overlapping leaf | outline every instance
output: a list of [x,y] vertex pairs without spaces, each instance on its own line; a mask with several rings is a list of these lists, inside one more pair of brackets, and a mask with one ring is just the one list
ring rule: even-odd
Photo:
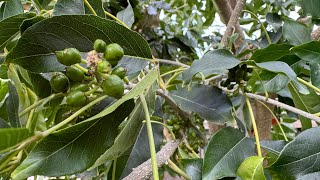
[[[89,169],[92,169],[104,163],[108,160],[112,160],[119,157],[120,156],[130,148],[133,143],[134,143],[137,136],[139,130],[142,125],[142,121],[145,120],[145,116],[142,105],[140,100],[138,101],[137,101],[134,109],[127,120],[125,127],[123,128],[121,132],[117,137],[113,145],[102,155],[98,158],[94,165]],[[152,115],[153,110],[155,102],[155,93],[157,86],[158,85],[154,84],[147,90],[146,95],[146,100],[148,104],[150,115]]]
[[183,79],[185,82],[189,82],[195,74],[200,73],[201,73],[206,77],[213,74],[220,74],[226,72],[228,68],[229,69],[239,64],[241,62],[234,56],[233,56],[231,52],[227,50],[222,49],[216,50],[207,53],[199,60],[194,61],[189,69],[185,70],[182,74]]
[[134,105],[134,101],[128,101],[120,106],[116,111],[95,121],[85,121],[65,129],[61,130],[50,135],[37,144],[36,146],[22,163],[12,174],[12,179],[23,179],[33,175],[60,176],[62,175],[73,174],[84,171],[92,165],[98,157],[110,147],[111,147],[117,135],[119,125],[130,113]]
[[244,180],[266,180],[266,178],[264,174],[263,163],[264,158],[257,156],[251,156],[243,161],[237,171],[237,175],[238,175]]
[[320,127],[315,127],[317,128],[312,128],[305,131],[298,135],[294,140],[287,144],[281,152],[277,161],[268,169],[270,170],[278,175],[283,179],[288,179],[288,180],[300,178],[309,174],[311,175],[320,172],[320,162],[318,159],[320,152],[319,144],[320,140]]
[[26,138],[30,136],[29,130],[24,128],[1,128],[0,131],[0,152],[7,149],[26,139]]
[[198,84],[192,86],[190,92],[187,87],[179,88],[175,91],[170,92],[169,96],[177,103],[182,110],[187,111],[191,111],[195,112],[201,116],[209,121],[212,121],[219,124],[223,124],[229,120],[233,119],[231,113],[232,105],[231,101],[227,98],[226,94],[222,92],[219,88],[215,87]]
[[248,157],[255,155],[255,150],[253,141],[245,136],[245,133],[241,132],[240,130],[231,128],[232,127],[228,127],[220,130],[212,136],[208,145],[205,152],[203,165],[202,170],[202,179],[205,180],[220,179],[224,177],[236,177],[236,172],[241,163]]
[[292,20],[288,19],[286,20],[285,21],[283,27],[283,36],[287,39],[290,44],[294,45],[298,45],[312,41],[311,40],[311,29],[302,24],[299,23],[299,22]]
[[63,15],[83,14],[85,14],[84,1],[82,0],[58,0],[54,7],[53,14],[54,16]]
[[19,28],[22,23],[24,20],[35,16],[35,13],[24,13],[26,14],[21,14],[10,17],[1,21],[0,22],[0,49],[2,49],[10,39],[11,39],[19,32]]
[[273,61],[280,59],[282,57],[291,53],[290,50],[293,46],[288,44],[271,44],[267,47],[262,49],[256,50],[253,54],[250,59],[256,60],[254,61],[258,63],[264,62]]

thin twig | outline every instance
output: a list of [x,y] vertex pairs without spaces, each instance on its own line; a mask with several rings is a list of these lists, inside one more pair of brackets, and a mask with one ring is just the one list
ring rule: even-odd
[[191,66],[175,61],[168,60],[162,59],[156,59],[156,61],[158,61],[160,63],[168,64],[184,67],[188,68]]
[[[151,163],[151,159],[149,159],[137,167],[133,169],[133,171],[127,176],[122,180],[144,180],[149,179],[149,178],[152,173]],[[166,145],[156,154],[157,159],[157,163],[158,167],[160,167],[167,162],[178,147],[181,141],[179,138],[178,140],[174,141],[168,141]]]
[[317,121],[315,122],[320,123],[320,117],[318,117],[314,115],[309,113],[296,108],[280,102],[269,98],[270,99],[266,99],[266,97],[250,93],[246,93],[246,95],[250,98],[262,101],[282,108],[295,113],[305,117],[312,120]]
[[149,144],[151,159],[152,169],[153,179],[155,180],[159,180],[159,176],[157,163],[156,152],[154,140],[151,121],[150,118],[150,116],[146,100],[144,94],[142,94],[141,93],[140,98],[143,108],[143,110],[145,115],[147,130]]

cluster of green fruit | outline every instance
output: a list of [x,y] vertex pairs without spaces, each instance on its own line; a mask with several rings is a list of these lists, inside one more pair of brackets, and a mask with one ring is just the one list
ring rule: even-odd
[[252,73],[253,69],[252,68],[248,68],[246,64],[242,64],[244,65],[238,65],[230,69],[229,68],[228,77],[226,80],[222,80],[220,83],[220,86],[225,87],[229,90],[235,89],[234,88],[236,84],[240,85],[238,86],[239,88],[242,87],[244,88],[244,92],[252,92],[252,87],[251,85],[247,85],[246,82],[247,81],[252,77]]
[[[194,127],[185,120],[175,114],[175,113],[171,108],[170,106],[164,106],[165,117],[167,117],[167,125],[168,125],[173,128],[172,129],[172,130],[176,137],[180,137],[182,132],[186,135],[189,146],[189,149],[188,146],[184,143],[180,144],[180,147],[186,152],[191,152],[191,149],[196,152],[198,152],[199,148],[204,146],[204,143],[202,139],[198,137],[198,136]],[[204,120],[197,115],[196,114],[192,114],[192,123],[194,123],[200,131],[204,132],[205,130],[203,124]]]
[[[97,93],[99,89],[102,89],[102,93],[115,98],[121,98],[124,92],[124,83],[123,79],[126,78],[126,69],[120,66],[116,67],[112,70],[112,67],[116,66],[118,62],[124,55],[124,51],[122,47],[115,43],[107,45],[103,40],[97,39],[94,43],[93,50],[97,57],[97,62],[90,65],[84,60],[82,60],[81,54],[76,48],[69,48],[56,52],[56,57],[58,62],[66,66],[65,72],[54,72],[50,80],[50,85],[55,92],[63,92],[66,96],[66,104],[75,107],[84,106],[89,100],[88,96],[94,93]],[[104,53],[101,58],[98,53]],[[79,65],[83,62],[83,66]]]

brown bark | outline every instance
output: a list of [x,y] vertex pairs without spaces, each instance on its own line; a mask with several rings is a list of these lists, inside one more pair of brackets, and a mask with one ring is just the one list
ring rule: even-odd
[[[231,16],[230,17],[228,22],[226,31],[222,39],[222,43],[224,47],[226,47],[228,46],[228,42],[227,38],[230,37],[237,28],[237,26],[239,23],[239,18],[245,6],[245,0],[238,0],[237,3],[237,4],[232,12]],[[237,45],[242,45],[242,42],[241,44],[237,44],[240,43],[240,42],[234,44]],[[231,7],[231,6],[228,2],[230,9]],[[237,38],[240,39],[241,41],[241,38]],[[241,32],[241,29],[240,30]]]
[[311,33],[312,40],[318,41],[320,38],[320,27],[319,27]]

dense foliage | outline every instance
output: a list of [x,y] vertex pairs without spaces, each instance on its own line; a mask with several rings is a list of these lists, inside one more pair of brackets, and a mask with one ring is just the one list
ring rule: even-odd
[[[186,179],[244,179],[318,179],[320,175],[320,163],[317,159],[320,152],[320,128],[316,126],[320,121],[320,30],[317,26],[320,16],[320,2],[309,0],[300,1],[262,0],[243,1],[199,0],[170,1],[144,0],[54,0],[9,0],[0,2],[0,179],[25,179],[29,177],[62,177],[66,179],[144,179],[148,178],[163,179],[169,176],[179,176]],[[265,120],[255,117],[267,112],[272,118]],[[260,105],[264,111],[251,107]],[[218,127],[216,131],[211,126]],[[265,137],[258,134],[270,135]]]

